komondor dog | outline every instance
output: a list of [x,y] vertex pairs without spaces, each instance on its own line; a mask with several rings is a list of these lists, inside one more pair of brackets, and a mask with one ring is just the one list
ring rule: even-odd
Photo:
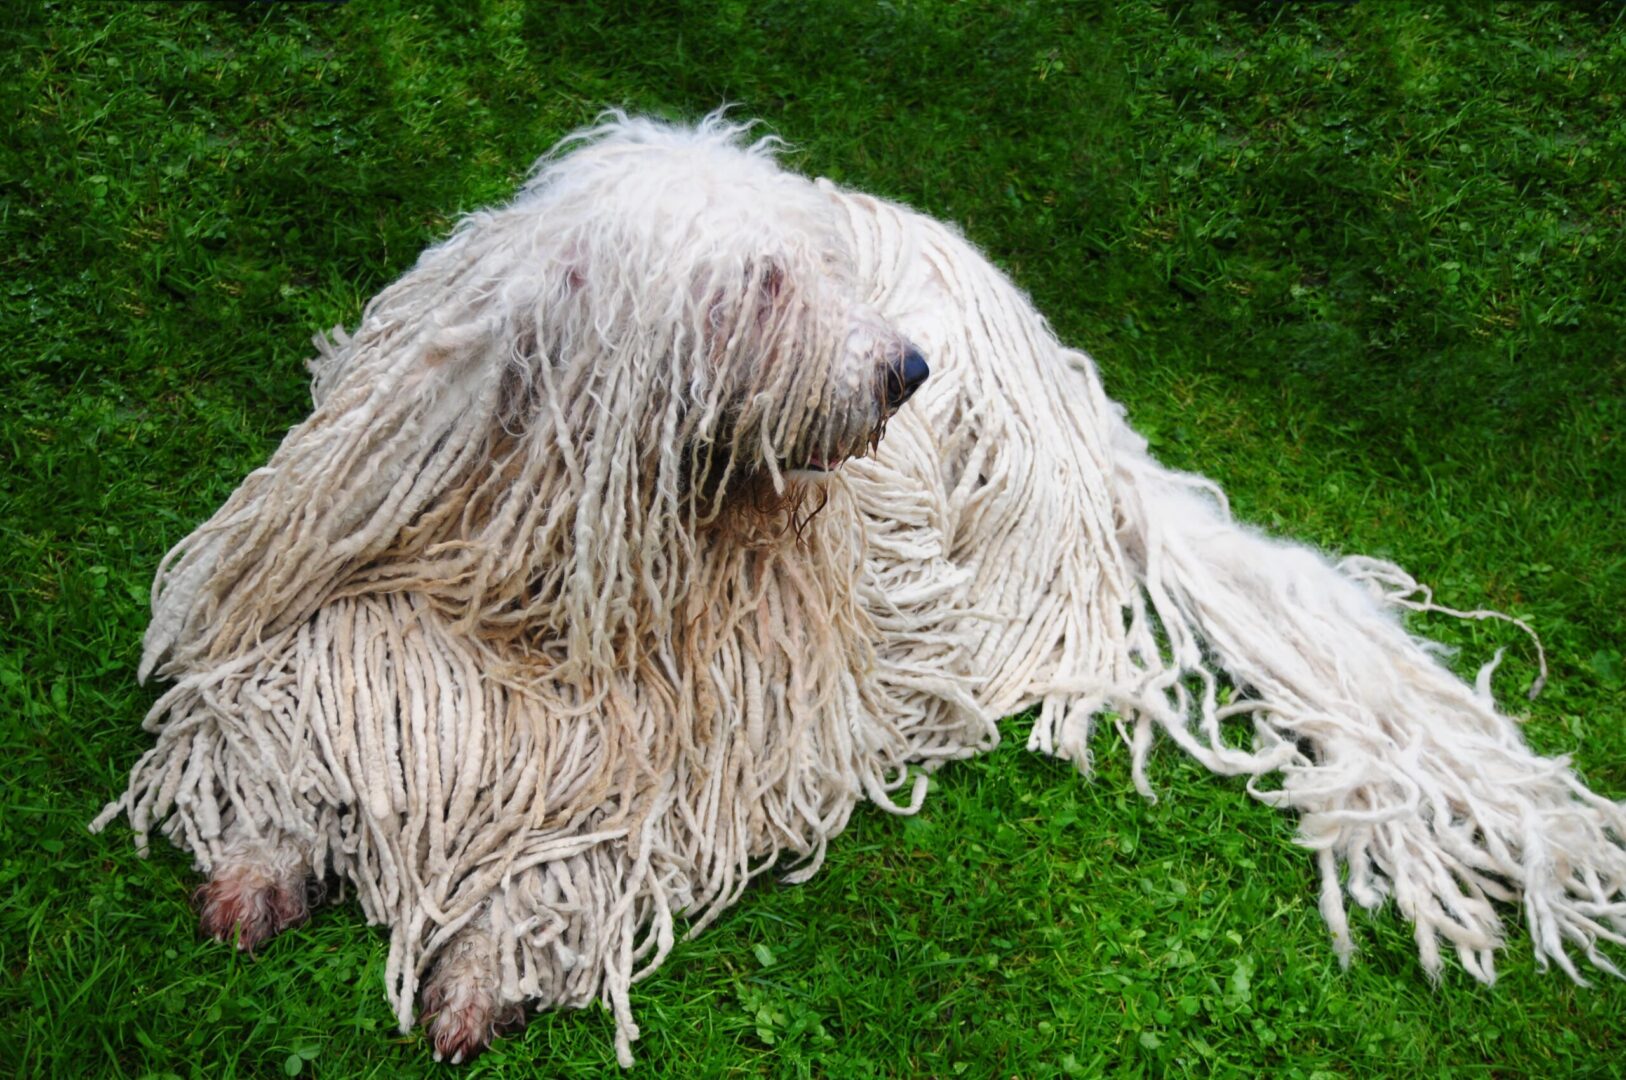
[[[172,681],[145,723],[157,739],[96,827],[124,814],[143,843],[155,826],[198,861],[203,929],[248,951],[306,915],[307,883],[331,874],[349,882],[369,919],[389,926],[388,993],[404,1029],[421,1001],[437,1056],[468,1058],[521,1008],[608,1004],[623,1065],[637,1036],[628,988],[667,956],[679,917],[698,932],[770,869],[805,880],[862,799],[899,814],[920,809],[932,768],[992,748],[999,717],[1032,710],[1031,748],[1089,768],[1092,725],[1108,715],[1129,744],[1136,787],[1150,797],[1146,760],[1159,732],[1214,772],[1272,779],[1252,794],[1296,813],[1321,875],[1320,906],[1341,959],[1353,951],[1344,902],[1398,904],[1430,974],[1448,945],[1471,975],[1489,983],[1503,934],[1498,902],[1520,906],[1536,957],[1580,978],[1569,950],[1614,973],[1599,945],[1626,942],[1626,807],[1589,792],[1563,760],[1536,756],[1490,698],[1488,670],[1470,687],[1401,627],[1396,609],[1433,604],[1397,566],[1359,557],[1339,563],[1233,523],[1212,483],[1161,467],[1108,398],[1089,357],[1061,345],[1026,296],[949,225],[778,167],[773,144],[716,115],[690,128],[612,115],[557,147],[511,204],[473,214],[368,305],[356,334],[319,341],[311,414],[159,568],[141,671]],[[1223,734],[1236,717],[1253,730],[1245,746]]]

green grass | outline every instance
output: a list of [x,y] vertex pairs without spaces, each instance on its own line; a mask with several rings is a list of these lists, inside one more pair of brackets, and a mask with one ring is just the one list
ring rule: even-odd
[[[954,219],[1033,294],[1065,339],[1087,347],[1164,459],[1217,477],[1244,517],[1329,547],[1396,557],[1453,603],[1515,611],[1539,627],[1554,663],[1548,692],[1528,709],[1531,742],[1574,759],[1598,791],[1626,796],[1626,450],[1626,188],[1626,31],[1613,5],[1327,4],[1280,9],[1137,1],[1078,15],[1058,5],[1005,3],[424,4],[10,4],[0,19],[0,184],[0,458],[0,1066],[28,1076],[404,1076],[437,1074],[420,1037],[393,1033],[381,991],[384,937],[338,905],[245,962],[195,936],[187,862],[167,847],[139,860],[121,828],[94,838],[83,827],[149,741],[138,724],[155,691],[133,682],[149,579],[162,552],[209,512],[303,412],[309,334],[344,321],[464,210],[506,195],[539,151],[608,104],[691,118],[728,99],[794,141],[793,164]],[[1292,844],[1293,824],[1164,748],[1155,760],[1156,805],[1132,794],[1122,750],[1103,737],[1093,782],[1023,752],[1020,719],[997,754],[943,771],[920,818],[861,813],[811,884],[760,888],[638,989],[640,1076],[1000,1075],[1577,1076],[1626,1072],[1626,987],[1610,980],[1588,990],[1536,969],[1517,926],[1492,990],[1452,967],[1431,987],[1394,912],[1356,916],[1361,954],[1341,973],[1315,911],[1311,858]],[[609,1019],[598,1010],[544,1016],[468,1070],[472,1075],[598,1075],[612,1067]],[[1515,709],[1533,668],[1516,631],[1430,619],[1424,629],[1464,649],[1464,665],[1512,645],[1498,688]]]

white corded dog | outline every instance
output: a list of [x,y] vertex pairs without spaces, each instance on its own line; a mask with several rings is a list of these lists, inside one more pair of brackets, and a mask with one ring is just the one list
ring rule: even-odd
[[[613,115],[557,147],[512,204],[474,214],[368,305],[356,335],[318,343],[312,414],[160,568],[142,670],[173,681],[146,721],[157,740],[96,826],[124,813],[144,843],[155,825],[198,860],[204,929],[247,950],[306,914],[306,883],[333,872],[351,883],[368,917],[391,928],[387,989],[404,1029],[420,993],[438,1056],[469,1057],[519,1008],[608,1003],[624,1065],[636,1034],[627,991],[669,952],[679,915],[698,931],[770,868],[806,878],[861,798],[904,814],[920,808],[927,769],[992,747],[999,717],[1033,708],[1031,747],[1088,767],[1092,718],[1115,713],[1141,790],[1156,730],[1218,773],[1280,776],[1256,797],[1295,810],[1321,870],[1321,906],[1340,958],[1352,953],[1343,895],[1370,907],[1393,895],[1434,973],[1442,940],[1487,983],[1502,933],[1495,901],[1521,904],[1536,955],[1580,979],[1566,948],[1613,972],[1598,944],[1626,942],[1626,811],[1581,785],[1563,760],[1535,756],[1480,686],[1464,685],[1401,628],[1392,608],[1432,604],[1399,569],[1373,560],[1328,561],[1232,523],[1211,483],[1159,467],[1104,393],[1089,358],[1060,345],[1024,295],[951,228],[900,207],[781,170],[766,140],[716,116],[688,128]],[[1251,746],[1227,744],[1221,722],[1251,718]]]

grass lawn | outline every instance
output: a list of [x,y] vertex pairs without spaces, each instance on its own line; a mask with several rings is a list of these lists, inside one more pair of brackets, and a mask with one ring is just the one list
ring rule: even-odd
[[[328,908],[248,962],[196,937],[188,862],[167,846],[139,859],[122,825],[93,838],[84,827],[150,741],[138,724],[156,692],[133,681],[150,580],[161,553],[211,511],[304,412],[310,333],[358,318],[361,305],[467,209],[506,196],[542,149],[608,104],[690,118],[730,100],[795,143],[791,164],[955,220],[1029,291],[1065,339],[1088,348],[1164,460],[1219,479],[1242,517],[1334,549],[1395,557],[1456,606],[1491,606],[1527,617],[1544,636],[1554,673],[1543,697],[1524,703],[1533,658],[1516,629],[1431,618],[1421,628],[1462,649],[1464,670],[1509,645],[1496,688],[1540,749],[1568,754],[1600,793],[1626,793],[1626,28],[1615,5],[1373,3],[1262,8],[1133,0],[1086,13],[1058,3],[964,2],[472,3],[95,4],[12,2],[0,16],[0,259],[0,1032],[0,1068],[26,1077],[439,1075],[420,1036],[395,1033],[381,991],[386,939],[349,904]],[[1355,917],[1361,953],[1340,972],[1316,911],[1312,858],[1294,845],[1294,824],[1163,747],[1154,763],[1155,805],[1133,795],[1123,749],[1103,736],[1092,781],[1024,752],[1020,717],[998,753],[944,770],[919,818],[861,812],[811,884],[761,887],[637,989],[639,1076],[1616,1076],[1626,1072],[1626,983],[1580,988],[1535,967],[1515,910],[1497,986],[1477,986],[1453,962],[1435,986],[1420,973],[1409,929],[1392,910]],[[599,1076],[614,1068],[606,1013],[545,1014],[466,1074]]]

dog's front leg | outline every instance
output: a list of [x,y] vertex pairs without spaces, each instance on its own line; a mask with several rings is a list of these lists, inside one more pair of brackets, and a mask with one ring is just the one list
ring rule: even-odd
[[524,1022],[524,1009],[519,1003],[502,1001],[500,987],[499,941],[487,912],[470,921],[438,954],[432,974],[422,992],[423,1021],[434,1048],[435,1059],[461,1065],[487,1048],[494,1037]]

